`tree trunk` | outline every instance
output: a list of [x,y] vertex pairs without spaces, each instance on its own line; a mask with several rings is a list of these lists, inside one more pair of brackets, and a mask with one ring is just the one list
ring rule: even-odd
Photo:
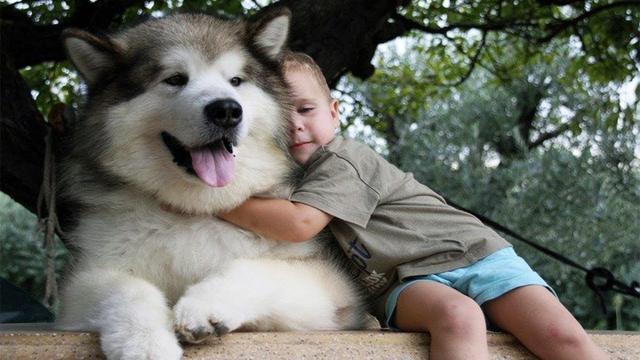
[[36,204],[43,172],[44,146],[44,139],[46,132],[46,125],[42,116],[38,111],[26,83],[5,53],[0,53],[1,64],[0,81],[1,104],[0,111],[0,190],[8,195],[31,211],[36,212]]
[[409,1],[389,0],[353,0],[349,1],[337,0],[314,1],[288,0],[282,0],[274,5],[289,7],[293,14],[293,20],[291,28],[291,37],[289,45],[293,50],[302,51],[313,57],[322,69],[331,87],[335,86],[338,81],[345,73],[350,72],[359,78],[366,79],[373,74],[374,68],[370,62],[378,45],[401,35],[404,29],[396,29],[386,21],[395,13],[398,6],[403,5]]

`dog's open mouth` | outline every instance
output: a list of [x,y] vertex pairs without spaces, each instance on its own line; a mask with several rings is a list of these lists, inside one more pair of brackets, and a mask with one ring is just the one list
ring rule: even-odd
[[218,140],[205,145],[194,148],[189,148],[184,145],[176,138],[166,132],[162,132],[161,135],[163,141],[173,156],[173,161],[179,166],[185,169],[186,172],[199,178],[208,185],[214,187],[221,187],[227,185],[233,178],[235,167],[235,159],[233,153],[233,143],[229,138],[223,137]]

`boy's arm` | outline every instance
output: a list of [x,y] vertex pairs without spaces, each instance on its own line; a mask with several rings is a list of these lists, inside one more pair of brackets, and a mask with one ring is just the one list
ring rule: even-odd
[[321,231],[331,220],[332,216],[311,206],[282,199],[251,198],[230,212],[216,214],[217,216],[244,229],[252,231],[267,238],[292,242],[302,242],[310,239]]

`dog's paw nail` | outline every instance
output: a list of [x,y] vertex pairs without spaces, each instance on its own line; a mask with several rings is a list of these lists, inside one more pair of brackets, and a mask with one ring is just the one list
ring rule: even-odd
[[176,333],[178,337],[181,342],[198,343],[202,341],[208,337],[214,334],[213,328],[203,327],[199,327],[194,329],[190,329],[183,327],[177,327]]
[[228,333],[229,331],[228,327],[222,323],[215,323],[213,325],[215,332],[216,336],[220,337]]
[[205,338],[212,335],[213,333],[212,329],[211,328],[203,327],[199,327],[191,331],[191,333],[195,341],[200,341]]

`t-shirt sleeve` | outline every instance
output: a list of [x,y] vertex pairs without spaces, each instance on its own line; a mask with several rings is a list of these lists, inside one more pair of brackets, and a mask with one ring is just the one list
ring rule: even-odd
[[303,203],[318,209],[344,221],[355,224],[361,227],[365,228],[380,199],[378,192],[365,182],[354,166],[345,159],[331,153],[314,163],[312,168],[308,169],[300,184],[290,197],[291,201]]

